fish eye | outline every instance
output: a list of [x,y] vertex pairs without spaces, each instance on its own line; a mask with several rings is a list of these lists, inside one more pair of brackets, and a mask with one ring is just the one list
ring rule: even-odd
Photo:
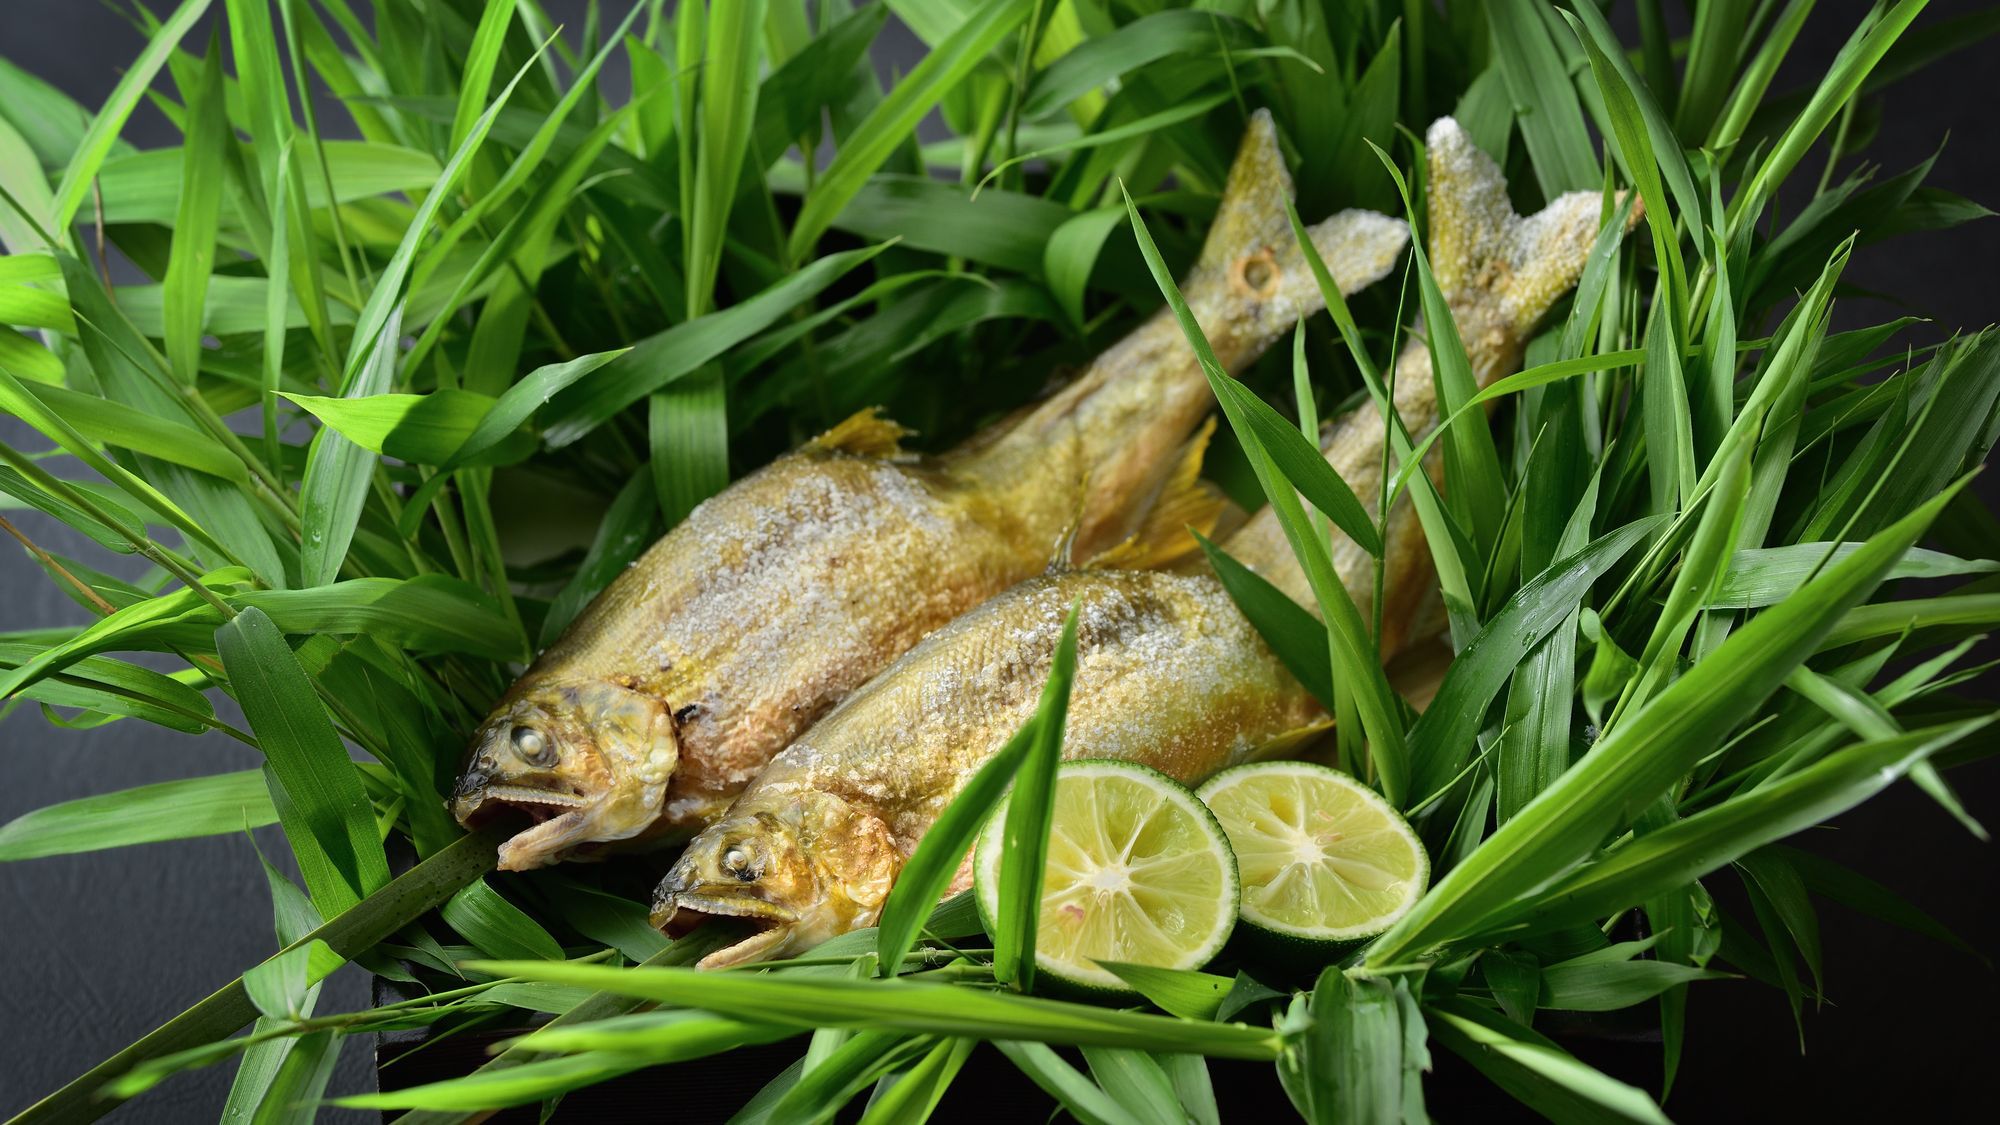
[[510,737],[513,748],[517,755],[530,765],[545,766],[553,764],[554,748],[546,736],[531,726],[517,726],[512,729]]
[[726,874],[743,881],[749,881],[755,877],[750,856],[747,850],[740,846],[732,846],[725,851],[721,860],[722,869]]

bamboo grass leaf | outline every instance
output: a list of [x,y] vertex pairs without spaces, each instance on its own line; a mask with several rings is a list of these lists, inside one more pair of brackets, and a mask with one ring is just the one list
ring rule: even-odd
[[201,836],[226,834],[274,823],[277,817],[260,770],[245,771],[155,784],[81,798],[26,813],[0,827],[0,863]]
[[1159,1064],[1145,1052],[1118,1048],[1085,1046],[1081,1052],[1092,1075],[1107,1094],[1142,1120],[1166,1121],[1184,1117],[1171,1082]]
[[861,1118],[861,1125],[919,1125],[929,1119],[974,1047],[976,1041],[958,1038],[939,1041],[915,1064],[900,1074],[889,1079],[886,1088],[880,1087]]
[[1020,995],[901,980],[796,979],[787,976],[703,972],[684,968],[617,968],[568,962],[470,962],[467,968],[497,975],[599,988],[665,1004],[734,1012],[740,1017],[804,1027],[834,1026],[925,1034],[966,1035],[995,1040],[1034,1040],[1053,1044],[1125,1046],[1148,1050],[1199,1052],[1219,1057],[1271,1060],[1277,1056],[1277,1033],[1239,1024],[1203,1023]]
[[[311,442],[300,487],[299,516],[301,523],[301,586],[323,586],[335,580],[346,561],[379,457],[332,428],[321,428]],[[356,353],[367,357],[364,365],[343,390],[343,397],[365,398],[386,393],[393,382],[399,347],[402,310],[398,305],[379,325],[373,347],[362,348],[357,341]]]
[[863,184],[905,140],[919,122],[949,91],[958,85],[986,55],[1027,18],[1034,5],[1026,0],[987,0],[951,32],[884,98],[843,142],[834,159],[805,200],[790,233],[786,253],[794,260],[802,260]]
[[995,1045],[1024,1074],[1055,1099],[1083,1125],[1140,1125],[1140,1121],[1095,1083],[1044,1043],[999,1040]]
[[628,406],[680,378],[765,329],[802,302],[811,299],[848,272],[880,254],[889,243],[824,256],[746,301],[700,318],[684,322],[639,342],[603,368],[601,374],[553,402],[545,422],[544,441],[550,449],[561,449],[579,440]]
[[1113,973],[1163,1010],[1186,1019],[1213,1020],[1234,983],[1232,978],[1197,971],[1169,969],[1123,962],[1099,961],[1095,963]]
[[281,786],[272,795],[317,906],[326,916],[340,913],[389,881],[387,863],[360,777],[304,673],[277,628],[262,611],[253,607],[244,610],[216,633],[217,648],[253,732],[258,735],[274,785]]
[[1516,119],[1545,199],[1552,200],[1564,191],[1594,189],[1599,183],[1599,167],[1578,96],[1548,31],[1529,0],[1508,0],[1492,13],[1493,55],[1516,108]]
[[215,28],[193,89],[188,92],[186,143],[183,154],[181,189],[164,292],[166,314],[165,349],[171,372],[181,383],[193,385],[198,374],[202,344],[203,304],[213,266],[223,181],[221,169],[230,135],[224,108],[224,80],[219,28]]
[[1462,998],[1427,1004],[1428,1022],[1436,1038],[1521,1102],[1557,1123],[1573,1123],[1613,1121],[1667,1125],[1668,1119],[1644,1091],[1616,1080],[1575,1059],[1550,1040]]
[[721,366],[712,363],[654,393],[649,400],[649,422],[655,494],[666,528],[677,526],[701,501],[722,490],[729,482],[728,446],[729,430]]
[[1527,582],[1458,654],[1430,706],[1409,732],[1410,752],[1418,770],[1415,793],[1429,795],[1441,789],[1460,773],[1469,759],[1487,709],[1524,657],[1575,610],[1595,580],[1664,522],[1661,516],[1632,522],[1600,538]]
[[718,3],[705,24],[704,57],[700,72],[699,127],[692,199],[685,198],[687,259],[685,270],[690,320],[707,312],[712,303],[712,291],[721,259],[722,246],[747,147],[752,139],[758,92],[757,61],[766,6],[764,0]]
[[59,232],[68,228],[90,190],[92,182],[138,102],[180,41],[209,7],[209,0],[184,0],[151,37],[145,49],[125,73],[76,146],[54,195],[52,230]]
[[1307,1024],[1289,1043],[1278,1067],[1287,1093],[1305,1121],[1318,1125],[1355,1121],[1396,1121],[1405,1120],[1403,1058],[1405,1038],[1396,987],[1387,980],[1367,977],[1351,978],[1339,967],[1328,967],[1321,974],[1306,1006]]
[[1991,722],[1984,718],[1920,730],[1846,747],[1789,776],[1620,845],[1538,895],[1532,915],[1515,907],[1494,922],[1496,927],[1550,929],[1578,920],[1599,918],[1648,897],[1685,884],[1753,850],[1844,811],[1891,784],[1912,765],[1975,734]]
[[440,914],[447,924],[487,956],[562,960],[563,949],[538,923],[519,907],[496,892],[482,879],[463,887],[442,906]]
[[[1057,768],[1060,761],[1069,697],[1075,672],[1079,606],[1070,607],[1035,716],[1027,727],[1032,734],[1012,772],[1014,784],[1004,812],[1003,854],[1000,860],[993,961],[995,979],[1025,992],[1032,988],[1036,972],[1035,950],[1050,825],[1053,814]],[[962,858],[962,846],[954,853]]]
[[1929,525],[1950,495],[1947,491],[1869,541],[1861,552],[1826,570],[1791,599],[1762,613],[1599,741],[1579,763],[1430,889],[1425,898],[1370,949],[1370,964],[1396,964],[1406,956],[1480,928],[1515,897],[1552,880],[1585,858],[1608,831],[1635,816],[1769,695],[1817,645],[1840,617],[1864,598]]
[[1204,536],[1196,536],[1216,576],[1235,603],[1291,673],[1330,711],[1333,706],[1334,687],[1331,657],[1323,625],[1276,586],[1223,551]]

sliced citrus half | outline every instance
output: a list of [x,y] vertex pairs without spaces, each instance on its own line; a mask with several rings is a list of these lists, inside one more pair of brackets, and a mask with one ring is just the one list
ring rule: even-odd
[[[1159,771],[1120,760],[1079,760],[1062,764],[1057,776],[1036,939],[1037,971],[1089,989],[1128,991],[1128,985],[1098,962],[1124,962],[1184,970],[1203,966],[1223,948],[1236,922],[1239,888],[1236,866],[1222,827],[1190,790]],[[975,889],[983,918],[991,930],[998,912],[1000,864],[1006,812],[1004,803],[982,832],[975,855]]]
[[1293,939],[1311,942],[1351,942],[1379,934],[1409,911],[1426,888],[1430,861],[1414,831],[1387,801],[1349,775],[1313,763],[1278,761],[1242,765],[1221,772],[1204,784],[1197,793],[1219,819],[1237,858],[1242,882],[1241,909],[1246,924]]

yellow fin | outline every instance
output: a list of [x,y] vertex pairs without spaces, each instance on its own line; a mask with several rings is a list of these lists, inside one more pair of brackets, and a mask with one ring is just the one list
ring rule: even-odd
[[1145,570],[1166,566],[1193,553],[1199,547],[1189,528],[1210,535],[1230,504],[1219,490],[1199,476],[1208,443],[1215,429],[1216,419],[1211,415],[1183,447],[1181,453],[1139,529],[1127,539],[1095,556],[1086,565],[1092,568]]
[[868,457],[893,458],[903,454],[899,439],[914,432],[883,416],[878,407],[869,407],[855,413],[808,443],[806,448],[824,452],[836,452]]
[[1245,761],[1263,761],[1295,757],[1313,741],[1334,727],[1334,720],[1330,717],[1321,717],[1302,726],[1279,734],[1254,748]]

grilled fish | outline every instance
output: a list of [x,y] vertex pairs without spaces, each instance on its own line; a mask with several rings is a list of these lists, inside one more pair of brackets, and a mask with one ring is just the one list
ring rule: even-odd
[[[453,813],[468,827],[507,808],[538,819],[500,848],[500,868],[540,867],[615,841],[672,838],[706,824],[779,751],[838,701],[935,628],[1045,567],[1059,540],[1086,559],[1143,532],[1145,518],[1201,525],[1208,494],[1195,477],[1211,392],[1171,316],[1162,312],[1106,351],[1061,392],[939,457],[907,455],[899,427],[867,411],[707,500],[610,585],[508,691],[475,734],[453,801]],[[1257,114],[1232,167],[1217,218],[1186,284],[1192,305],[1227,366],[1243,367],[1322,300],[1290,234],[1285,206],[1293,190],[1268,115]],[[1371,212],[1345,211],[1314,227],[1311,235],[1345,291],[1355,290],[1386,274],[1408,238],[1404,223]]]
[[[1317,703],[1282,667],[1212,575],[1085,569],[1024,582],[936,632],[855,693],[772,761],[724,816],[693,841],[657,889],[653,919],[674,930],[713,916],[735,916],[762,925],[752,936],[704,960],[712,968],[797,953],[831,937],[874,922],[903,862],[962,785],[1034,712],[1069,605],[1079,605],[1077,664],[1063,745],[1066,757],[1117,757],[1143,762],[1190,784],[1253,754],[1279,751],[1327,722]],[[1429,132],[1432,257],[1483,382],[1518,365],[1528,332],[1579,274],[1597,231],[1598,195],[1575,192],[1528,220],[1513,215],[1499,171],[1452,120],[1444,119]],[[1388,595],[1398,612],[1385,622],[1399,645],[1430,574],[1419,526],[1393,512]],[[1302,601],[1306,582],[1270,515],[1259,515],[1225,544]],[[1330,460],[1355,482],[1379,470],[1383,422],[1371,404],[1330,426]],[[1405,425],[1419,437],[1437,422],[1427,351],[1419,344],[1399,357],[1396,401]],[[1365,555],[1342,569],[1342,580],[1359,599],[1373,581]]]

